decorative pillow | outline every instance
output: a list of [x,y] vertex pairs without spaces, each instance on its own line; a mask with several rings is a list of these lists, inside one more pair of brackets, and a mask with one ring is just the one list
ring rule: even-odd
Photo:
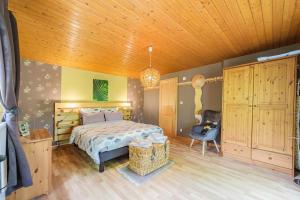
[[123,114],[120,112],[111,112],[105,111],[104,114],[105,112],[105,117],[106,121],[115,121],[122,120],[123,118]]
[[96,112],[94,113],[81,113],[82,120],[82,124],[84,125],[88,124],[101,122],[105,122],[105,121],[104,113],[102,112]]

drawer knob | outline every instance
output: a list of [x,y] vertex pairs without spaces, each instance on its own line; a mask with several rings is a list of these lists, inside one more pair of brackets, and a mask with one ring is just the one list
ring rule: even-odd
[[272,157],[268,157],[269,160],[272,160]]
[[234,149],[234,151],[237,151],[237,149]]

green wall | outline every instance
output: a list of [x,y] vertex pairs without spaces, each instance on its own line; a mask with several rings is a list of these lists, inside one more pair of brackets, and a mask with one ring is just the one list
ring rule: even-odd
[[118,76],[107,74],[81,70],[67,67],[62,67],[61,74],[61,100],[66,101],[93,101],[93,79],[108,80],[108,101],[127,101],[127,77]]

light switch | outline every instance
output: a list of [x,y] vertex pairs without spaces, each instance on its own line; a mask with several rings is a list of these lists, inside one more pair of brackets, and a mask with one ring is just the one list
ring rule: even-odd
[[183,81],[186,81],[186,77],[184,75],[182,78]]
[[181,127],[180,132],[183,132],[183,129]]
[[181,106],[183,103],[183,101],[180,101]]

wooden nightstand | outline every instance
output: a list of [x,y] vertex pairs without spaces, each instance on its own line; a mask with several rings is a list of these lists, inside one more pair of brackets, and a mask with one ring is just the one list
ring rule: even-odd
[[20,140],[24,149],[27,159],[29,163],[33,180],[33,185],[29,187],[20,189],[10,196],[10,200],[16,199],[17,200],[28,200],[33,198],[44,194],[48,194],[51,183],[51,179],[52,151],[52,137],[46,129],[37,129],[31,131],[29,136],[21,137],[20,136]]
[[132,120],[132,112],[133,112],[132,108],[120,108],[119,111],[122,112],[123,116],[123,119],[126,120]]

